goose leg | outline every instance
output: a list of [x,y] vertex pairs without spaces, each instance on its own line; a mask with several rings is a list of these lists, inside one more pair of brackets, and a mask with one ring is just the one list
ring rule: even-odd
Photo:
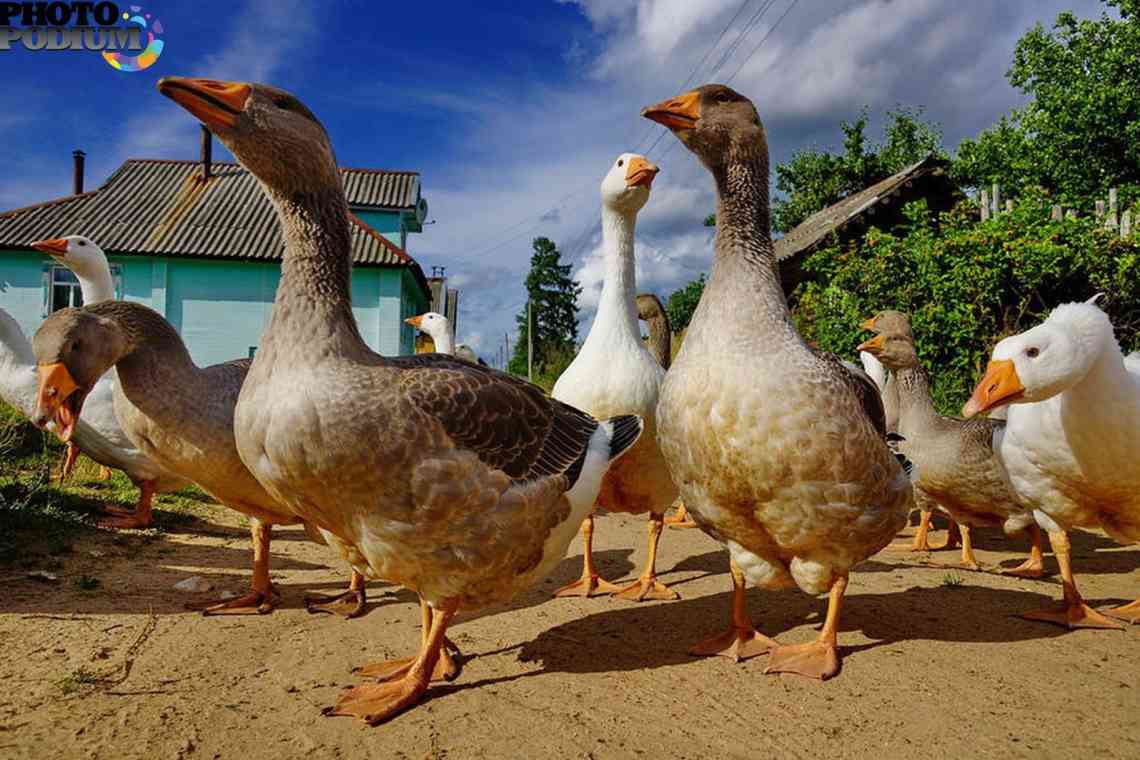
[[155,481],[143,481],[140,486],[140,498],[132,512],[121,508],[109,507],[105,509],[111,516],[99,521],[98,526],[104,528],[127,529],[137,529],[149,527],[153,523],[152,507],[155,485]]
[[349,619],[355,618],[364,614],[366,610],[366,597],[365,580],[364,575],[353,569],[349,588],[344,592],[338,595],[322,595],[314,594],[304,597],[304,603],[306,611],[312,614],[323,613],[333,614]]
[[965,524],[959,524],[958,527],[960,531],[962,542],[960,566],[964,569],[976,571],[980,570],[980,566],[973,551],[972,543],[971,528]]
[[[368,664],[354,669],[354,674],[377,679],[381,681],[391,681],[405,676],[417,659],[413,657],[406,657]],[[459,648],[444,635],[439,657],[433,668],[431,681],[453,681],[458,675],[461,669],[452,654],[459,655]],[[421,622],[421,647],[426,644],[435,618],[433,608],[420,596]]]
[[78,445],[70,441],[66,445],[66,450],[61,463],[59,479],[61,486],[67,478],[72,474],[80,452]]
[[655,570],[655,562],[658,544],[664,525],[664,516],[660,513],[650,513],[647,525],[648,529],[648,557],[645,569],[639,579],[613,595],[631,601],[642,601],[646,599],[669,600],[679,599],[680,595],[658,580]]
[[664,521],[667,526],[674,529],[687,529],[699,527],[697,525],[688,514],[687,510],[683,502],[679,503],[673,516],[666,517]]
[[553,593],[553,597],[570,597],[574,596],[589,597],[605,594],[611,594],[621,591],[621,588],[599,577],[594,567],[592,553],[592,538],[594,527],[594,518],[591,514],[582,523],[581,530],[583,541],[583,571],[580,579],[560,588]]
[[830,588],[828,610],[824,625],[816,641],[811,643],[798,645],[778,645],[771,653],[765,673],[792,673],[822,680],[830,678],[838,673],[840,664],[837,647],[837,633],[843,598],[847,585],[847,577],[843,575],[836,579]]
[[1049,538],[1061,572],[1065,609],[1060,611],[1045,610],[1022,613],[1021,617],[1031,620],[1049,622],[1071,628],[1123,629],[1123,626],[1094,610],[1085,603],[1076,586],[1071,563],[1071,547],[1067,533],[1050,531]]
[[1044,564],[1042,546],[1042,535],[1039,527],[1034,523],[1027,528],[1031,542],[1030,556],[1020,565],[1016,567],[1002,570],[1001,574],[1028,578],[1041,578],[1044,574]]
[[959,540],[962,536],[962,529],[966,527],[951,521],[948,526],[947,533],[947,537],[945,542],[941,547],[935,547],[939,550],[945,550],[954,548],[958,545]]
[[733,587],[732,611],[731,626],[727,632],[709,638],[697,643],[689,650],[689,654],[699,656],[725,656],[737,662],[747,658],[768,653],[778,646],[776,641],[765,636],[755,629],[748,617],[745,595],[745,579],[743,573],[734,561],[730,560],[730,571]]
[[446,602],[433,615],[430,631],[424,640],[418,655],[406,672],[396,680],[358,685],[342,694],[335,705],[324,710],[323,714],[331,716],[355,716],[374,726],[415,705],[427,689],[444,645],[446,630],[458,607],[458,601],[453,599]]
[[910,544],[899,543],[891,544],[889,548],[893,550],[915,552],[927,552],[932,551],[928,538],[932,513],[930,510],[920,509],[920,519],[914,535],[913,540]]
[[280,598],[269,577],[269,549],[272,526],[257,519],[252,519],[250,529],[253,542],[254,561],[250,592],[238,598],[208,605],[192,605],[191,609],[201,609],[205,616],[267,614],[273,610],[279,602]]

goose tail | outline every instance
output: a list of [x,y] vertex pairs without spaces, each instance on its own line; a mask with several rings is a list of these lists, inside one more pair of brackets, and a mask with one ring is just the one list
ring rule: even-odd
[[644,420],[638,415],[623,415],[604,420],[600,423],[609,436],[609,462],[613,462],[635,444],[640,437],[644,429]]

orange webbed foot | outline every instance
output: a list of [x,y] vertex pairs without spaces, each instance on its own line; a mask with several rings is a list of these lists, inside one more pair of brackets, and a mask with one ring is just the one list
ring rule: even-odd
[[658,580],[655,576],[643,576],[629,585],[614,593],[615,597],[631,601],[643,601],[647,599],[656,600],[677,600],[681,598],[679,594]]
[[[406,657],[364,665],[353,669],[353,674],[383,682],[391,681],[405,677],[415,661],[416,657]],[[440,651],[440,655],[433,669],[431,681],[435,682],[455,680],[461,672],[460,663],[454,658],[460,654],[458,648],[448,640]]]
[[829,679],[839,673],[840,663],[836,645],[818,641],[807,644],[793,645],[779,645],[771,652],[765,673],[790,673],[821,680]]
[[397,680],[378,683],[367,683],[349,689],[340,696],[334,706],[326,708],[322,711],[325,716],[355,716],[372,726],[377,725],[415,705],[427,689],[427,685],[405,675]]
[[777,642],[752,628],[739,628],[733,627],[727,631],[699,642],[689,649],[689,654],[696,656],[724,656],[736,662],[756,656],[767,654],[779,646]]
[[362,616],[366,610],[366,595],[364,589],[356,590],[349,589],[339,595],[322,595],[314,594],[304,597],[305,610],[311,614],[331,614],[350,619]]
[[154,519],[149,515],[142,516],[133,511],[124,510],[108,507],[106,510],[110,516],[97,522],[98,527],[106,529],[143,529],[151,527]]
[[1123,605],[1102,610],[1104,614],[1112,618],[1124,621],[1130,624],[1136,624],[1140,623],[1140,599],[1136,601]]
[[1003,568],[999,570],[999,574],[1003,575],[1033,579],[1042,578],[1045,574],[1044,563],[1039,560],[1028,559],[1020,565],[1010,568]]
[[588,574],[576,581],[560,588],[553,592],[552,597],[590,597],[615,594],[623,590],[622,588],[601,578],[596,574]]
[[280,601],[280,597],[276,589],[271,586],[267,592],[261,592],[254,590],[240,597],[216,603],[192,604],[186,605],[188,609],[200,610],[204,616],[235,615],[263,615],[272,612]]
[[1124,630],[1124,626],[1093,609],[1082,601],[1077,603],[1067,605],[1063,610],[1044,610],[1021,613],[1020,617],[1028,620],[1051,623],[1073,629],[1085,628],[1094,629]]

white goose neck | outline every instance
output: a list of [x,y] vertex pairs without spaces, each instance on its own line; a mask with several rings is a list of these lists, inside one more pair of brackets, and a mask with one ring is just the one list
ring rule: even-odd
[[84,305],[114,300],[115,296],[113,280],[106,257],[100,254],[101,261],[90,266],[84,266],[73,270],[80,284]]
[[453,337],[449,328],[444,330],[439,334],[431,334],[436,353],[451,355],[455,355],[455,345]]
[[1135,385],[1123,362],[1123,354],[1113,339],[1100,352],[1086,375],[1077,383],[1063,393],[1062,406],[1065,414],[1079,414],[1083,420],[1103,420],[1104,424],[1114,426],[1135,421],[1121,417],[1134,408]]
[[[602,230],[604,277],[597,313],[595,317],[595,325],[607,325],[610,329],[640,340],[636,303],[636,282],[634,248],[634,237],[636,222],[636,214],[619,211],[603,204],[602,211]],[[596,332],[592,328],[591,337]]]

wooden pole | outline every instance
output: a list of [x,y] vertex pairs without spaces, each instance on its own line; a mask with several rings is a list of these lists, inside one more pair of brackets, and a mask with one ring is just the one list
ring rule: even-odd
[[1103,218],[1105,215],[1105,202],[1102,200],[1096,200],[1095,203],[1095,216],[1098,220]]
[[527,308],[527,332],[528,336],[527,357],[527,373],[528,381],[533,382],[533,331],[534,327],[533,322],[533,318],[532,301],[528,299]]
[[1061,221],[1063,216],[1063,210],[1061,204],[1057,204],[1052,206],[1051,219],[1055,221]]
[[991,201],[992,205],[992,212],[995,217],[1000,213],[1001,208],[1000,199],[1000,185],[995,181],[992,185]]
[[1108,220],[1105,225],[1114,228],[1118,228],[1118,193],[1117,188],[1110,188],[1109,192],[1108,209]]
[[1123,238],[1127,238],[1131,235],[1132,221],[1132,217],[1131,210],[1125,210],[1121,216],[1120,235]]
[[988,220],[990,213],[990,203],[988,190],[982,189],[979,194],[979,201],[981,216],[981,220],[984,221]]

